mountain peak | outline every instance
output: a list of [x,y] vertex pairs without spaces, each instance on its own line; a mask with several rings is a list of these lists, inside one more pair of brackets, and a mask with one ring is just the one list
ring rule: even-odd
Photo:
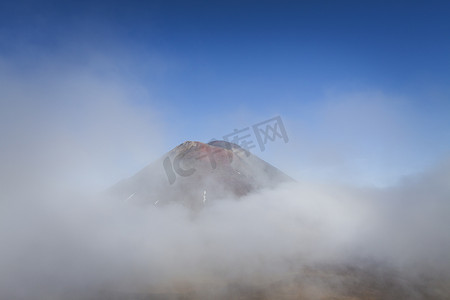
[[206,150],[211,147],[215,147],[233,151],[245,151],[248,156],[249,152],[243,149],[243,148],[236,144],[227,141],[221,140],[214,140],[207,143],[207,144],[202,142],[196,141],[186,141],[180,144],[172,150],[175,153],[180,153],[192,150],[204,151],[208,151]]
[[149,165],[133,176],[116,184],[111,190],[121,198],[141,203],[152,203],[156,205],[161,205],[173,202],[178,202],[191,207],[204,206],[207,198],[209,202],[225,198],[239,198],[262,188],[271,188],[282,182],[294,180],[273,166],[237,145],[226,141],[212,141],[206,144],[198,141],[185,141],[170,151],[160,159]]

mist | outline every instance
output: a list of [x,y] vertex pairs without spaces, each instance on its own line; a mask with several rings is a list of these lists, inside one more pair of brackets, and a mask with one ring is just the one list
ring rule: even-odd
[[104,291],[126,292],[179,291],[188,287],[201,293],[208,287],[224,288],[228,282],[259,284],[282,279],[288,274],[308,266],[342,263],[361,264],[368,260],[388,265],[406,278],[418,279],[422,276],[431,276],[448,284],[450,243],[446,230],[448,226],[448,181],[450,168],[448,164],[389,190],[372,190],[302,183],[285,185],[273,190],[265,190],[238,200],[230,199],[214,203],[195,215],[183,206],[173,205],[161,208],[153,207],[134,207],[124,203],[108,203],[104,200],[76,195],[62,195],[46,197],[38,194],[28,195],[32,200],[2,207],[1,298],[15,299],[44,299],[81,298]]
[[[276,188],[261,190],[238,199],[229,197],[206,205],[201,211],[194,213],[185,206],[174,204],[163,207],[133,205],[124,201],[116,202],[104,196],[103,191],[119,180],[128,177],[169,150],[165,130],[176,122],[157,111],[129,99],[151,98],[144,88],[121,77],[106,77],[96,72],[96,64],[59,70],[55,64],[22,73],[2,61],[0,117],[2,145],[0,179],[1,188],[0,219],[0,299],[92,299],[113,298],[110,294],[187,293],[194,298],[226,297],[235,285],[258,287],[291,278],[294,273],[314,288],[305,292],[307,299],[319,299],[342,284],[339,278],[331,284],[325,280],[316,280],[313,285],[307,271],[320,266],[349,266],[357,268],[380,266],[411,282],[420,282],[441,298],[448,297],[450,277],[450,218],[450,162],[447,158],[426,170],[403,178],[395,184],[382,188],[306,180],[282,185]],[[270,298],[271,287],[262,290]],[[420,299],[412,287],[410,294]]]
[[[2,155],[2,194],[0,222],[1,249],[0,256],[0,298],[5,299],[89,299],[113,298],[110,293],[189,293],[196,298],[226,297],[234,284],[258,286],[285,279],[293,273],[302,275],[315,266],[346,265],[357,267],[383,265],[403,278],[415,281],[430,278],[437,281],[438,295],[445,298],[445,286],[450,280],[450,239],[448,234],[450,205],[450,161],[446,160],[424,172],[404,178],[396,185],[384,188],[363,187],[307,181],[285,184],[273,189],[265,189],[238,199],[229,198],[209,204],[196,213],[181,205],[174,204],[163,207],[132,205],[126,202],[115,202],[102,195],[106,179],[100,175],[102,168],[110,169],[117,151],[125,151],[117,146],[139,140],[142,135],[134,121],[138,113],[120,101],[110,114],[97,113],[81,136],[67,137],[64,118],[55,118],[46,113],[36,116],[45,124],[23,128],[13,127],[26,119],[29,125],[37,113],[17,106],[16,114],[3,132],[16,137]],[[341,283],[321,281],[312,284],[320,289],[305,292],[308,299],[321,299],[327,289],[333,290]],[[110,127],[117,122],[126,124],[116,136]],[[113,113],[120,108],[120,114]]]

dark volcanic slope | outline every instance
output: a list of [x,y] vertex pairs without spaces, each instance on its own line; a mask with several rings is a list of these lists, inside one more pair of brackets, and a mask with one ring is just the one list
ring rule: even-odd
[[224,141],[213,141],[208,144],[192,141],[188,141],[181,144],[156,161],[152,163],[130,178],[118,183],[110,189],[109,193],[121,199],[137,203],[151,203],[157,205],[163,205],[170,202],[179,202],[190,207],[198,207],[215,200],[229,196],[239,197],[264,187],[273,187],[282,182],[294,180],[276,168],[235,144]]

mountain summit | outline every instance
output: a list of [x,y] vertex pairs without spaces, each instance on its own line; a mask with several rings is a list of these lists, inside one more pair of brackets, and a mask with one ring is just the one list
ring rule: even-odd
[[283,182],[293,181],[293,179],[268,163],[235,144],[225,141],[212,141],[207,144],[195,141],[186,141],[173,149],[156,161],[150,164],[133,176],[118,183],[110,189],[111,193],[124,200],[142,204],[151,203],[158,206],[173,202],[181,203],[189,207],[196,208],[204,205],[208,202],[228,197],[238,198],[262,188],[271,188]]

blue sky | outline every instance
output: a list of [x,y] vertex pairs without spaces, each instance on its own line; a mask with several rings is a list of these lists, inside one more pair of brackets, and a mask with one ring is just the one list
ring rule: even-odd
[[[31,83],[33,77],[48,77],[47,85],[58,86],[58,79],[75,73],[93,77],[114,86],[125,86],[127,105],[136,110],[158,116],[160,151],[167,150],[185,140],[208,141],[280,114],[285,123],[290,139],[289,143],[275,142],[264,152],[254,152],[298,178],[343,178],[365,184],[388,184],[405,175],[417,172],[448,157],[450,146],[450,3],[443,1],[246,1],[144,1],[140,2],[88,1],[64,2],[58,1],[5,1],[0,4],[0,67],[4,68],[3,77]],[[29,101],[48,111],[58,111],[58,107],[74,105],[59,99],[46,100],[29,97]],[[81,126],[85,117],[82,113],[74,118],[73,127]],[[146,160],[154,159],[158,154],[151,154]],[[124,149],[121,156],[131,155]]]

